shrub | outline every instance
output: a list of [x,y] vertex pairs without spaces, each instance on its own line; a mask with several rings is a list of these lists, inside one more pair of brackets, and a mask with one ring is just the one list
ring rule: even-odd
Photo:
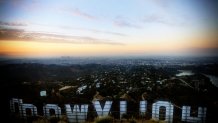
[[95,123],[113,123],[113,118],[109,116],[105,116],[103,117],[99,117],[95,119]]
[[158,120],[151,119],[147,122],[150,123],[166,123],[166,121],[160,120],[156,121]]
[[128,122],[131,123],[136,123],[138,122],[134,119],[132,119]]

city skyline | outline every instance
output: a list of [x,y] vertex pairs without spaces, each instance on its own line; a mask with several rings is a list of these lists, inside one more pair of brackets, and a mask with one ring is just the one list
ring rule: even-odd
[[31,0],[4,0],[0,2],[0,56],[13,57],[47,57],[70,56],[112,56],[145,55],[201,55],[213,55],[217,53],[218,49],[217,32],[218,34],[218,18],[217,14],[218,4],[218,0],[130,0],[112,0],[108,1],[96,0],[84,1],[86,0],[65,0],[61,1],[37,0],[39,1]]

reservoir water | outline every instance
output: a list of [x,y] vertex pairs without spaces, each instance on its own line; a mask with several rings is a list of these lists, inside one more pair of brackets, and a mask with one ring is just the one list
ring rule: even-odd
[[215,85],[217,88],[218,86],[218,77],[216,76],[204,74],[204,75],[208,77],[214,86]]
[[194,73],[190,70],[177,70],[181,73],[176,74],[177,77],[182,76],[187,76],[194,75]]

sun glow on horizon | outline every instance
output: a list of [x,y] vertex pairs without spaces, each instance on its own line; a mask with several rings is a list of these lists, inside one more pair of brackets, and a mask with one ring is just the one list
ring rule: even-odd
[[[119,45],[113,46],[115,45],[99,44],[87,44],[80,44],[58,43],[51,43],[27,41],[1,41],[0,44],[0,52],[8,56],[29,57],[50,57],[71,56],[126,56],[130,55],[155,54],[160,54],[164,53],[169,54],[176,51],[178,53],[182,53],[186,51],[187,50],[187,46],[185,45],[190,45],[190,43],[186,44],[182,44],[176,43],[172,44],[171,42],[159,43],[147,43],[133,44]],[[180,42],[183,43],[185,42]]]

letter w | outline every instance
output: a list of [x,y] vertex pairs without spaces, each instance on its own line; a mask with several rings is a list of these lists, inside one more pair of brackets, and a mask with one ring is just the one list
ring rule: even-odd
[[85,122],[86,118],[87,118],[88,106],[89,105],[81,105],[81,109],[80,110],[79,105],[74,105],[73,109],[73,113],[72,110],[72,109],[70,105],[71,104],[67,104],[65,105],[66,111],[66,113],[68,120],[69,123],[72,123]]

